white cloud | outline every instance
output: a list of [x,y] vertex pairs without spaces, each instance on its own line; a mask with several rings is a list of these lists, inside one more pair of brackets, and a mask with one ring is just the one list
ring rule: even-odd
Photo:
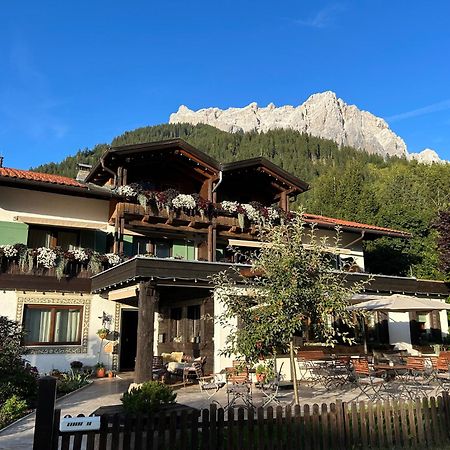
[[390,116],[384,119],[389,122],[393,122],[415,117],[429,114],[450,109],[450,99],[431,104],[421,108],[415,109],[401,113]]
[[334,4],[326,7],[320,10],[315,14],[306,19],[295,19],[294,22],[299,25],[314,28],[325,28],[331,25],[334,21],[337,14],[344,10],[343,4]]

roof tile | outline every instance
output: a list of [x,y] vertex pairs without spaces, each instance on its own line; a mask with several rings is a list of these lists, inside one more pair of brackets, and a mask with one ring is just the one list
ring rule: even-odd
[[78,182],[74,179],[58,175],[48,174],[16,169],[8,168],[0,168],[0,176],[3,177],[13,178],[54,184],[69,186],[82,187],[87,187],[83,184]]
[[305,213],[303,216],[305,221],[309,223],[315,223],[319,225],[342,226],[342,227],[357,228],[364,230],[372,231],[376,231],[382,233],[391,233],[399,236],[410,237],[411,235],[409,232],[383,227],[356,222],[344,220],[342,219],[332,218],[324,216]]

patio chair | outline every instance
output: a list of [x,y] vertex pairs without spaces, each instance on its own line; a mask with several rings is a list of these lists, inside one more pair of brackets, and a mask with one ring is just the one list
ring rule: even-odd
[[361,393],[367,396],[370,400],[374,401],[378,399],[383,399],[380,392],[387,380],[383,376],[385,371],[375,371],[370,369],[367,359],[352,359],[351,362],[354,382],[361,391]]
[[153,356],[153,362],[152,371],[153,379],[155,379],[159,380],[166,374],[167,370],[167,369],[163,361],[163,357],[161,356]]
[[274,379],[270,380],[266,382],[259,383],[258,386],[260,388],[263,395],[264,396],[262,406],[263,407],[267,406],[269,403],[274,402],[280,404],[278,397],[277,399],[281,378],[282,377],[281,373],[284,362],[280,366],[279,370],[275,375]]
[[352,372],[350,364],[351,356],[340,356],[327,363],[323,365],[324,377],[324,383],[327,390],[330,390],[343,387],[345,385],[352,379]]
[[432,363],[430,358],[408,356],[406,360],[406,371],[398,377],[402,382],[405,389],[411,399],[423,396],[427,396],[433,388],[432,383],[433,379],[435,378]]
[[205,367],[207,357],[205,356],[206,357],[201,357],[194,360],[190,366],[184,368],[183,371],[183,381],[185,385],[189,380],[190,379],[198,379],[199,371],[198,372],[198,368],[200,365],[200,369],[201,377],[204,377],[204,365]]
[[227,384],[227,392],[228,402],[225,408],[226,410],[237,405],[238,400],[242,400],[243,406],[250,409],[254,408],[252,401],[252,387],[247,366],[242,368],[242,363],[238,361],[233,362],[234,367],[230,368],[226,368]]
[[[203,368],[200,362],[194,361],[192,365],[193,370],[195,370],[199,386],[201,392],[205,394],[209,400],[221,389],[225,386],[226,382],[219,380],[215,374],[208,376],[203,376]],[[213,403],[217,403],[221,407],[220,403],[214,400]]]
[[437,383],[439,388],[448,391],[450,388],[450,365],[449,367],[450,362],[449,360],[450,354],[447,355],[448,352],[441,352],[437,358],[433,358],[431,361],[433,365],[433,378]]
[[327,358],[323,351],[319,350],[320,351],[298,351],[297,355],[297,359],[299,371],[299,382],[305,382],[308,386],[313,387],[320,383],[325,383],[326,375],[324,371],[323,363]]

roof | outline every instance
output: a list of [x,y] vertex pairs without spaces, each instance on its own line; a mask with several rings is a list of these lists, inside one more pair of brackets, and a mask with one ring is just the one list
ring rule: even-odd
[[86,185],[82,184],[75,180],[71,178],[58,175],[49,174],[9,168],[0,167],[0,176],[4,177],[35,181],[56,184],[70,186],[74,186],[86,188]]
[[197,161],[210,170],[214,172],[219,172],[221,168],[220,164],[213,158],[202,151],[197,149],[182,139],[178,138],[174,139],[153,142],[112,147],[103,154],[101,158],[92,168],[85,180],[89,182],[107,181],[111,176],[110,171],[104,167],[105,163],[112,164],[117,166],[120,158],[125,158],[136,153],[149,152],[147,153],[166,151],[171,151],[179,149],[194,157]]
[[304,213],[303,217],[305,222],[317,224],[318,226],[328,228],[334,228],[338,226],[346,230],[355,231],[364,231],[372,234],[383,235],[393,237],[401,237],[408,238],[412,236],[411,233],[399,230],[367,224],[340,219],[327,217],[325,216]]
[[286,171],[262,156],[253,158],[227,163],[221,165],[223,172],[238,170],[243,168],[254,167],[261,167],[266,168],[268,172],[272,172],[273,174],[278,176],[302,192],[303,192],[309,189],[309,184],[303,181],[299,178]]
[[111,177],[110,166],[105,169],[104,164],[115,166],[118,165],[120,161],[136,153],[170,151],[178,149],[192,157],[199,163],[213,172],[218,173],[219,171],[228,172],[250,167],[262,167],[299,191],[303,192],[309,189],[309,185],[305,182],[276,165],[270,161],[263,157],[259,157],[228,163],[222,164],[204,152],[194,147],[182,139],[178,138],[175,139],[112,147],[103,154],[101,160],[95,164],[88,175],[85,180],[91,182],[105,182]]
[[102,198],[108,198],[113,195],[110,190],[99,186],[83,183],[71,178],[63,176],[36,172],[18,169],[0,167],[0,183],[11,185],[15,187],[19,187],[33,188],[37,190],[50,191],[66,194],[77,194],[83,196]]

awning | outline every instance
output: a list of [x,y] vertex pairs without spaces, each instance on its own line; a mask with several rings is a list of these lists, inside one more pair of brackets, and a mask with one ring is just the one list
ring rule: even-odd
[[75,228],[83,228],[101,230],[107,230],[107,223],[103,222],[90,221],[76,220],[67,220],[60,218],[57,219],[45,217],[29,216],[15,216],[13,220],[29,224],[46,225],[51,226],[55,226]]

